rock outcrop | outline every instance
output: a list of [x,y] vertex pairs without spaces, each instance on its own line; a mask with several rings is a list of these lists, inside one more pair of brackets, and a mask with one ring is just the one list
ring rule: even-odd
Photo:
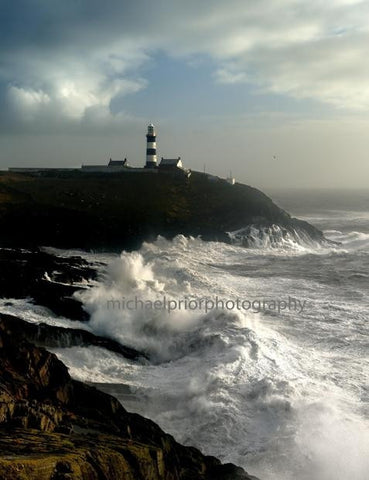
[[53,354],[25,342],[15,342],[0,324],[0,478],[8,480],[102,480],[125,480],[249,480],[253,478],[246,474],[243,469],[230,464],[223,465],[215,458],[203,455],[197,449],[180,445],[171,436],[166,434],[154,423],[136,414],[128,413],[116,399],[93,388],[71,379],[66,368]]
[[[82,258],[77,256],[68,258],[54,255],[35,249],[30,250],[16,249],[0,249],[0,298],[27,298],[36,304],[46,307],[56,315],[82,321],[89,319],[88,314],[83,310],[81,302],[73,296],[74,292],[83,288],[80,282],[87,282],[96,278],[96,269]],[[26,322],[12,315],[0,314],[0,325],[11,334],[13,339],[20,341],[26,340],[39,346],[48,347],[98,346],[119,354],[131,360],[146,359],[146,354],[121,344],[115,340],[93,334],[86,330],[54,326],[43,323],[38,324]],[[12,305],[12,300],[7,300],[8,307]]]
[[27,250],[19,248],[0,248],[0,297],[7,298],[32,298],[35,303],[46,307],[59,316],[63,316],[72,320],[88,321],[88,315],[83,309],[81,303],[72,296],[77,290],[81,290],[83,286],[74,284],[95,279],[97,275],[95,268],[82,258],[78,256],[65,258],[49,254],[37,248]]
[[43,323],[30,323],[15,316],[0,313],[0,327],[10,335],[14,341],[20,342],[27,341],[39,346],[49,348],[66,348],[76,346],[88,347],[89,346],[96,346],[116,353],[130,360],[137,360],[144,361],[148,358],[146,354],[130,347],[121,344],[115,340],[99,336],[82,329],[75,329],[50,325]]

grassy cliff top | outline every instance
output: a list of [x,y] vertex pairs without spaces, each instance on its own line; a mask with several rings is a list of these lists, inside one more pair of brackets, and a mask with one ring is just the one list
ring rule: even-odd
[[[188,235],[200,235],[210,239],[225,239],[225,232],[239,229],[251,224],[268,225],[275,223],[288,228],[293,227],[295,221],[262,192],[249,186],[241,184],[230,185],[226,181],[194,171],[189,179],[168,174],[137,173],[87,173],[77,172],[48,172],[39,176],[6,172],[0,173],[0,221],[2,225],[1,244],[37,244],[85,248],[134,247],[142,240],[152,238],[159,234],[169,237],[181,233]],[[307,224],[302,228],[307,228],[314,236],[321,233]]]

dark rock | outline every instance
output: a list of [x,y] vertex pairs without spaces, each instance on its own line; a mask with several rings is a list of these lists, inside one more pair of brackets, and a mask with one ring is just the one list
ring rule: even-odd
[[[32,297],[33,302],[48,308],[57,315],[62,315],[73,320],[89,320],[88,314],[83,310],[82,305],[78,300],[70,296],[82,287],[57,282],[79,282],[96,278],[96,271],[93,267],[80,257],[64,258],[45,253],[37,249],[30,250],[14,249],[0,249],[0,297],[23,298]],[[95,335],[85,330],[64,328],[42,324],[31,324],[13,316],[0,314],[2,324],[14,337],[20,340],[27,340],[39,346],[51,347],[96,346],[110,350],[132,360],[147,358],[145,354],[121,344],[115,340]],[[11,306],[11,301],[5,303]],[[45,280],[45,273],[49,279]]]
[[322,233],[313,226],[293,219],[262,192],[252,187],[241,184],[230,185],[225,180],[211,181],[210,176],[194,171],[188,181],[163,175],[143,175],[139,173],[93,174],[78,172],[49,174],[45,176],[19,175],[7,173],[0,174],[0,188],[4,199],[0,205],[0,221],[2,225],[2,245],[26,246],[51,245],[65,247],[112,249],[133,249],[138,247],[142,241],[155,238],[159,234],[170,238],[178,234],[201,236],[207,239],[228,241],[226,232],[240,229],[255,223],[264,226],[279,225],[291,230],[297,227],[316,239],[323,239]]
[[104,479],[113,480],[131,479],[154,480],[199,480],[230,479],[233,473],[238,480],[252,479],[241,469],[231,465],[222,466],[218,459],[202,455],[197,449],[180,445],[169,435],[164,433],[155,423],[136,414],[128,413],[116,399],[93,388],[71,379],[65,366],[53,355],[28,343],[15,343],[0,324],[0,477],[9,480],[55,480],[72,478],[76,480]]
[[21,341],[25,340],[41,347],[58,348],[64,348],[76,346],[97,346],[119,354],[130,360],[148,359],[147,355],[132,348],[122,345],[115,340],[95,335],[85,330],[60,327],[56,326],[48,325],[44,323],[38,324],[30,323],[14,316],[0,313],[0,327],[10,335],[14,340]]
[[[209,477],[213,480],[241,480],[245,478],[243,469],[230,463],[226,463],[228,464],[216,465],[216,468],[209,468]],[[249,480],[259,480],[253,476],[249,476]]]
[[65,258],[52,255],[41,251],[37,247],[31,250],[15,249],[0,249],[0,296],[4,298],[24,298],[31,297],[36,304],[42,305],[48,308],[57,315],[66,317],[73,320],[88,320],[88,315],[83,309],[81,303],[72,295],[82,287],[73,285],[74,283],[97,278],[96,269],[80,257]]

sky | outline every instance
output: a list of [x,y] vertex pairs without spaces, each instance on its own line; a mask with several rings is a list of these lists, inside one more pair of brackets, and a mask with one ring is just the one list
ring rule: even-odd
[[156,126],[158,157],[181,157],[185,167],[227,177],[231,171],[238,181],[261,188],[367,188],[369,176],[369,2],[353,0],[195,0],[126,1],[122,0],[0,0],[0,169],[23,166],[41,166],[64,167],[106,163],[110,158],[119,159],[126,157],[131,165],[144,166],[147,125],[152,122]]

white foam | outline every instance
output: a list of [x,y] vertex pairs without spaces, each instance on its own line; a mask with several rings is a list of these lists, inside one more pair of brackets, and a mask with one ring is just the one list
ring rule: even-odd
[[347,232],[343,232],[335,230],[328,230],[324,232],[324,233],[327,238],[336,242],[339,242],[343,245],[339,248],[349,251],[364,251],[369,252],[369,233],[358,232],[356,231]]
[[[338,230],[325,233],[329,239],[342,241],[342,246],[316,248],[314,244],[286,237],[277,232],[270,236],[253,232],[256,249],[179,236],[170,241],[160,237],[156,241],[144,244],[139,251],[111,257],[108,267],[101,267],[99,282],[77,294],[92,317],[87,327],[95,333],[108,336],[131,346],[149,351],[155,361],[148,365],[131,362],[114,353],[95,347],[77,347],[54,350],[69,367],[72,375],[80,380],[129,385],[138,398],[131,402],[131,408],[151,418],[182,442],[200,447],[204,452],[244,466],[250,472],[265,480],[367,480],[369,443],[368,400],[363,384],[364,371],[369,370],[366,342],[368,333],[366,293],[353,283],[355,298],[350,292],[349,274],[356,272],[356,262],[366,260],[356,254],[366,252],[368,236],[355,232],[347,233]],[[153,301],[166,295],[168,299],[213,297],[215,293],[221,298],[283,298],[287,295],[308,300],[310,306],[301,314],[290,312],[268,314],[245,312],[150,312],[106,309],[106,300],[131,300],[137,297]],[[36,319],[50,314],[29,312]],[[97,264],[100,257],[95,253],[89,259]],[[365,275],[352,281],[365,281]]]
[[62,316],[57,316],[50,310],[45,307],[35,304],[31,298],[22,299],[6,298],[0,298],[0,312],[4,314],[12,315],[28,322],[37,324],[41,323],[45,323],[52,326],[58,326],[76,329],[84,329],[90,331],[90,328],[88,324],[84,322],[70,320]]
[[261,249],[267,251],[292,251],[305,253],[322,246],[320,242],[310,237],[306,232],[294,229],[290,231],[277,225],[273,225],[269,227],[258,227],[252,225],[229,233],[229,236],[235,244],[244,246],[250,248]]

